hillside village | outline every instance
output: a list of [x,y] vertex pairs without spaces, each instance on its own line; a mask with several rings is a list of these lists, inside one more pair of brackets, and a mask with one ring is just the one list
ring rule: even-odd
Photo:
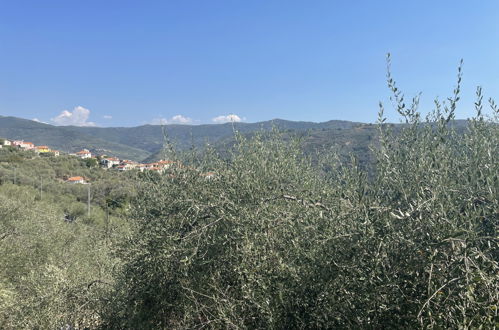
[[[119,171],[120,172],[133,170],[137,170],[141,172],[148,171],[154,171],[159,173],[163,172],[175,163],[174,161],[162,160],[151,163],[140,163],[130,160],[122,159],[105,155],[95,155],[87,149],[83,149],[75,153],[70,153],[66,155],[84,159],[94,159],[96,164],[103,169]],[[10,140],[0,138],[0,148],[8,147],[15,148],[26,151],[32,151],[40,156],[49,157],[57,157],[64,153],[58,150],[54,150],[45,145],[37,146],[30,142],[22,140]],[[67,178],[66,182],[73,184],[86,184],[87,180],[85,178],[78,176]],[[212,177],[214,173],[203,174],[208,178]]]

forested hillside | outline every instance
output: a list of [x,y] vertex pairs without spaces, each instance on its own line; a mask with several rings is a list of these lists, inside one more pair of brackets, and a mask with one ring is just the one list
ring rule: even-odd
[[[258,132],[276,129],[286,133],[285,139],[297,135],[303,138],[302,151],[310,156],[319,153],[336,151],[344,161],[349,159],[350,155],[354,155],[364,167],[372,165],[373,157],[369,147],[378,144],[378,133],[375,125],[336,120],[320,123],[287,121],[278,119],[270,121],[255,123],[233,123],[206,125],[168,125],[164,127],[157,125],[147,125],[135,127],[111,127],[105,128],[99,127],[53,126],[22,119],[10,117],[0,117],[0,137],[29,140],[38,144],[46,144],[55,149],[74,152],[86,148],[97,154],[105,154],[123,159],[130,159],[141,162],[154,162],[165,158],[164,146],[166,137],[180,151],[185,151],[193,147],[202,152],[207,144],[213,146],[219,153],[223,154],[235,144],[234,135],[234,129],[247,137],[251,137]],[[454,124],[460,133],[466,125],[466,121],[457,119]],[[404,124],[393,124],[395,132],[399,130]]]
[[[33,153],[19,150],[15,148],[3,147],[0,153],[0,329],[13,329],[55,328],[70,323],[74,320],[91,322],[99,299],[95,292],[97,286],[113,282],[112,268],[119,262],[111,256],[111,248],[117,237],[124,237],[128,232],[125,215],[135,194],[135,181],[128,176],[89,167],[86,161],[72,157],[38,157]],[[63,179],[74,175],[84,176],[92,184],[88,185],[67,184]]]
[[135,127],[93,127],[55,126],[13,117],[0,117],[0,137],[11,139],[23,139],[39,145],[48,145],[55,149],[59,149],[68,152],[74,152],[86,148],[95,153],[112,155],[120,158],[141,161],[147,158],[148,162],[160,159],[155,155],[160,153],[165,141],[164,128],[166,128],[168,137],[180,151],[193,147],[202,148],[208,143],[221,145],[232,138],[234,129],[244,134],[264,130],[275,128],[296,133],[301,133],[311,131],[333,131],[342,130],[345,139],[356,133],[350,131],[351,128],[357,127],[359,123],[335,120],[322,123],[302,122],[296,122],[277,119],[270,121],[255,123],[233,123],[205,125],[169,125],[165,127],[158,125],[146,125]]
[[65,152],[76,152],[84,148],[88,149],[100,154],[106,154],[126,159],[135,159],[140,160],[150,155],[147,151],[136,148],[108,140],[102,139],[97,136],[80,132],[69,126],[55,126],[24,119],[12,117],[0,117],[0,137],[15,140],[23,140],[32,142],[38,145],[47,145],[54,149],[58,149]]

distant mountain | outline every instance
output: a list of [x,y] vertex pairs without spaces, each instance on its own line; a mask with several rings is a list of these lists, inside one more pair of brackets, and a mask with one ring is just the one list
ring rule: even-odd
[[[213,125],[205,125],[203,132],[209,133],[204,135],[204,139],[195,139],[194,146],[199,146],[206,142],[210,142],[214,148],[222,154],[227,150],[235,143],[233,129],[246,136],[250,136],[258,130],[268,131],[274,127],[285,133],[285,137],[292,135],[300,135],[303,139],[303,148],[305,153],[314,153],[333,149],[338,152],[341,156],[346,157],[351,153],[355,155],[364,162],[370,162],[370,152],[369,147],[377,138],[377,132],[375,124],[365,124],[353,122],[341,121],[330,121],[321,123],[301,122],[295,122],[283,120],[275,120],[251,124],[233,124]],[[163,158],[163,153],[160,148],[144,161],[149,162],[156,161]],[[177,132],[171,131],[169,125],[167,129],[169,137],[178,137]],[[189,142],[191,138],[185,140],[184,142]]]
[[[252,132],[261,129],[267,130],[275,126],[282,130],[307,131],[305,130],[323,129],[352,128],[360,123],[344,121],[330,121],[322,123],[304,122],[297,122],[278,119],[255,123],[234,123],[198,125],[168,125],[163,128],[169,139],[177,145],[181,149],[185,149],[193,145],[199,146],[232,136],[234,129],[242,133]],[[162,148],[164,140],[163,130],[161,126],[157,125],[145,125],[136,127],[113,127],[109,128],[91,127],[72,127],[70,129],[86,134],[110,141],[138,148],[153,153],[158,151]]]
[[[199,125],[168,125],[163,127],[158,125],[146,125],[134,127],[93,127],[55,126],[15,117],[0,117],[0,137],[11,139],[23,139],[39,145],[47,145],[53,148],[68,152],[73,152],[85,148],[99,154],[107,154],[126,159],[154,161],[160,158],[166,135],[179,149],[184,150],[192,146],[201,147],[209,143],[222,151],[232,144],[234,130],[249,135],[258,130],[269,130],[274,127],[289,134],[298,133],[304,135],[304,152],[313,152],[326,148],[334,148],[341,156],[346,157],[352,153],[365,162],[370,162],[369,146],[377,141],[376,125],[356,122],[333,120],[320,123],[277,119],[255,123],[234,123]],[[459,120],[454,123],[460,129],[466,127],[466,121]]]
[[22,139],[40,145],[47,145],[54,149],[69,152],[75,152],[80,150],[86,148],[96,153],[113,155],[122,158],[135,159],[139,160],[149,156],[150,152],[101,138],[100,137],[87,134],[74,129],[76,127],[55,126],[24,119],[13,117],[6,117],[0,116],[0,137],[10,139]]
[[297,122],[278,119],[255,123],[234,123],[199,125],[168,125],[164,127],[157,125],[146,125],[134,127],[94,127],[56,126],[14,117],[0,117],[0,137],[11,139],[23,139],[39,145],[44,144],[63,151],[72,152],[85,148],[98,153],[104,153],[115,156],[139,161],[146,158],[155,159],[155,155],[161,150],[165,140],[165,135],[180,149],[186,149],[193,145],[198,147],[210,143],[218,142],[232,137],[234,129],[244,134],[260,130],[268,130],[274,127],[284,130],[302,132],[314,130],[335,129],[347,129],[359,125],[359,123],[344,121],[330,121],[321,123],[305,122]]

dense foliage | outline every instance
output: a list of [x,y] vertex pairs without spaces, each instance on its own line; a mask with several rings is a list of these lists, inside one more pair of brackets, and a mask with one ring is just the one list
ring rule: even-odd
[[[353,158],[347,162],[341,155],[328,154],[318,157],[302,154],[303,139],[290,139],[288,134],[264,131],[249,138],[236,132],[236,143],[222,156],[215,150],[179,156],[182,160],[163,174],[149,172],[114,178],[112,173],[91,168],[82,162],[68,166],[104,184],[128,184],[125,189],[138,190],[129,195],[117,188],[102,194],[120,197],[93,201],[102,213],[115,200],[114,226],[82,216],[71,223],[62,220],[66,203],[57,204],[57,188],[37,199],[37,185],[24,174],[15,185],[5,178],[0,186],[0,254],[2,266],[0,273],[0,328],[53,328],[63,326],[124,329],[255,328],[287,329],[294,328],[496,328],[499,324],[499,125],[499,109],[491,99],[488,118],[483,109],[481,88],[477,89],[476,116],[464,126],[455,127],[454,115],[460,92],[460,73],[454,95],[444,103],[435,102],[435,109],[423,120],[417,109],[419,98],[407,105],[389,73],[388,82],[393,94],[392,101],[405,123],[396,130],[384,122],[384,109],[380,108],[376,139],[372,145],[372,167],[365,169]],[[24,160],[23,167],[43,172],[47,159]],[[61,189],[60,193],[78,204],[86,200],[79,193]],[[54,178],[66,174],[56,159],[44,171],[61,171]],[[16,160],[11,158],[0,170],[7,171]],[[178,157],[170,150],[169,158]]]
[[[116,174],[109,171],[88,168],[85,161],[71,157],[36,157],[33,153],[20,151],[15,148],[3,147],[0,151],[0,329],[55,329],[66,325],[95,327],[100,322],[99,309],[104,289],[111,286],[113,278],[112,269],[119,261],[111,255],[113,242],[127,233],[127,226],[123,219],[123,215],[129,206],[129,201],[134,195],[134,181],[124,175],[118,178]],[[91,185],[73,185],[63,182],[64,177],[80,175],[90,180]],[[88,188],[91,192],[90,211],[88,207]]]
[[436,108],[423,123],[417,110],[418,98],[408,107],[389,74],[389,85],[393,93],[393,102],[407,124],[395,135],[385,123],[381,107],[379,121],[380,146],[374,150],[375,170],[370,176],[353,161],[349,163],[335,162],[333,158],[323,159],[319,165],[329,171],[320,173],[300,151],[300,141],[284,142],[278,134],[260,135],[248,140],[239,135],[229,161],[211,154],[198,166],[217,174],[208,180],[195,169],[180,166],[168,175],[147,177],[132,210],[133,235],[123,242],[118,254],[125,264],[117,274],[115,292],[103,315],[105,327],[118,328],[416,328],[495,328],[498,324],[499,281],[498,226],[499,150],[498,109],[491,100],[492,116],[487,121],[483,114],[481,88],[477,92],[477,114],[464,133],[457,134],[453,119],[459,95],[460,76],[454,95],[444,104],[436,103]]

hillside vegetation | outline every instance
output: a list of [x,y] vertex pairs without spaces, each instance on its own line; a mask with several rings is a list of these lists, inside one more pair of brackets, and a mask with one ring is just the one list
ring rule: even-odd
[[[499,109],[491,99],[486,112],[481,89],[477,89],[476,116],[458,130],[453,120],[460,92],[461,70],[452,96],[423,119],[418,111],[418,99],[407,105],[389,73],[388,82],[395,107],[405,124],[396,128],[386,124],[382,104],[377,125],[365,129],[376,130],[377,142],[371,142],[373,167],[368,174],[355,157],[348,158],[333,152],[313,156],[302,152],[306,139],[277,130],[265,130],[249,136],[237,131],[223,156],[212,146],[202,152],[181,153],[170,147],[165,152],[170,159],[182,161],[165,173],[132,173],[115,178],[111,172],[96,172],[94,181],[109,180],[118,186],[129,183],[130,196],[114,189],[112,198],[94,202],[102,214],[116,200],[113,222],[104,217],[80,216],[72,223],[62,220],[67,202],[58,199],[59,193],[75,204],[85,199],[77,193],[60,193],[57,188],[39,199],[35,184],[27,181],[14,184],[4,179],[0,187],[1,211],[0,254],[4,267],[0,272],[0,328],[47,328],[160,329],[210,328],[253,329],[339,328],[352,329],[475,328],[492,329],[499,326]],[[24,160],[18,167],[37,169],[65,173],[61,166],[44,159]],[[5,172],[11,167],[12,159],[1,163]],[[69,167],[86,171],[83,162]]]
[[[104,154],[137,161],[153,162],[161,159],[164,137],[163,127],[159,125],[146,125],[135,127],[93,127],[55,126],[13,117],[0,117],[0,137],[12,139],[22,139],[33,142],[38,145],[48,145],[53,148],[68,152],[75,152],[86,148],[97,154]],[[203,148],[207,144],[216,144],[223,150],[223,144],[232,139],[234,128],[244,134],[264,130],[271,130],[274,126],[284,131],[299,133],[314,131],[344,130],[342,135],[343,139],[354,138],[351,142],[355,142],[355,131],[350,129],[357,127],[359,123],[335,120],[323,123],[297,122],[275,119],[275,120],[256,123],[233,123],[205,125],[167,125],[168,136],[179,150],[186,150],[192,147]]]
[[240,135],[228,163],[215,155],[199,165],[218,174],[214,179],[205,180],[195,171],[180,169],[173,175],[148,180],[140,192],[131,216],[134,235],[122,244],[119,254],[124,263],[116,278],[115,293],[103,316],[105,327],[118,328],[332,328],[493,328],[498,325],[499,269],[497,228],[499,216],[498,190],[499,138],[497,110],[494,105],[494,122],[485,121],[480,108],[463,136],[451,126],[455,101],[444,109],[436,110],[429,118],[435,125],[420,126],[419,113],[398,103],[408,125],[396,136],[384,125],[378,125],[381,145],[375,152],[376,171],[371,179],[354,161],[346,163],[324,158],[319,166],[331,168],[322,174],[301,154],[299,141],[285,143],[279,135],[246,140]]
[[24,119],[12,117],[0,117],[0,137],[13,140],[15,139],[29,141],[39,145],[48,145],[53,149],[57,149],[67,152],[77,152],[84,148],[89,149],[100,154],[106,154],[126,159],[142,159],[148,156],[148,152],[134,147],[103,139],[94,135],[78,132],[75,127],[67,126],[54,126]]
[[[48,145],[52,148],[68,152],[77,152],[86,147],[95,154],[113,156],[145,163],[156,162],[165,158],[164,139],[164,129],[177,150],[182,151],[196,148],[200,154],[205,150],[206,145],[211,145],[223,156],[236,142],[233,134],[235,130],[249,139],[260,131],[270,131],[276,128],[285,134],[282,138],[289,139],[296,135],[303,136],[302,151],[309,155],[334,150],[344,160],[348,160],[351,155],[355,156],[363,167],[371,166],[373,162],[373,156],[369,149],[373,144],[378,146],[378,132],[376,125],[336,120],[321,123],[288,121],[278,119],[255,123],[234,123],[203,125],[168,125],[164,127],[157,125],[146,125],[135,127],[96,127],[54,126],[18,118],[0,116],[0,137],[12,139],[22,139],[33,142],[38,145]],[[460,133],[466,125],[466,121],[456,120],[454,124]],[[392,124],[396,133],[404,124]]]
[[[126,235],[128,226],[124,220],[124,215],[134,194],[134,181],[125,175],[118,177],[116,173],[88,167],[86,161],[73,157],[35,157],[34,153],[3,147],[0,153],[0,329],[51,329],[76,322],[93,322],[100,295],[96,294],[97,284],[112,283],[112,268],[118,261],[111,256],[111,247],[115,239]],[[90,181],[91,185],[71,185],[62,180],[72,175],[82,175]],[[87,200],[90,189],[90,210]]]

